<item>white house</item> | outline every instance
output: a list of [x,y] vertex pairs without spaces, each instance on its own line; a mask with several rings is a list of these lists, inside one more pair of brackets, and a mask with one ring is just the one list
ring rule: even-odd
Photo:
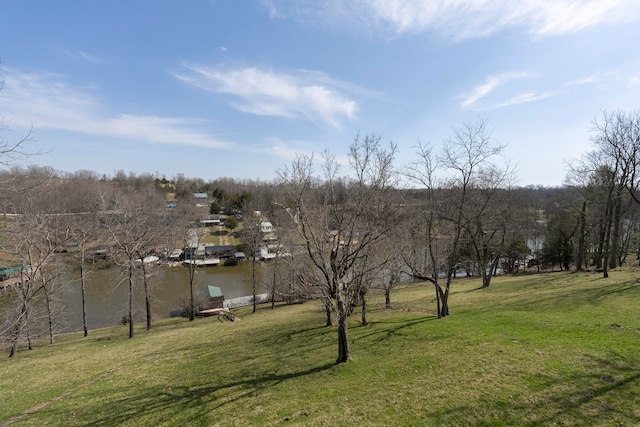
[[200,218],[200,225],[204,227],[207,227],[218,226],[222,224],[221,220],[220,215],[214,214],[210,214],[208,215],[202,215]]

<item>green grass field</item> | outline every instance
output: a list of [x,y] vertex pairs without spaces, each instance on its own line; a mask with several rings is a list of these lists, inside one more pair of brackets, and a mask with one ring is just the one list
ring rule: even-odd
[[460,280],[454,283],[450,304],[452,315],[445,319],[433,318],[434,298],[432,287],[409,284],[393,291],[394,310],[385,310],[382,295],[372,294],[369,312],[370,326],[359,326],[359,313],[353,316],[349,330],[353,361],[336,367],[333,363],[337,355],[337,329],[323,326],[324,314],[318,302],[270,309],[262,306],[256,315],[244,309],[235,312],[241,320],[234,323],[205,318],[190,323],[183,319],[169,319],[157,322],[151,331],[137,330],[135,339],[128,340],[126,327],[92,331],[87,339],[78,334],[60,336],[53,347],[40,342],[33,351],[21,350],[16,359],[0,358],[0,426],[10,421],[12,426],[81,426],[98,425],[159,426],[168,425],[213,426],[313,425],[330,426],[420,426],[633,425],[640,425],[640,272],[628,269],[613,271],[608,279],[589,273],[553,273],[496,278],[489,289],[478,289],[480,280]]

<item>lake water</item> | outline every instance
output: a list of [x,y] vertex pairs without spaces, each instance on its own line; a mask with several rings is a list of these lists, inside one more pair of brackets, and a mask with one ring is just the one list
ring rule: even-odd
[[[127,315],[128,282],[126,272],[121,267],[113,266],[108,268],[93,270],[88,276],[86,288],[87,306],[87,321],[89,330],[116,325]],[[151,285],[153,319],[168,318],[172,311],[180,310],[189,297],[189,268],[180,265],[175,267],[150,265],[148,279]],[[221,265],[197,269],[194,281],[194,293],[207,285],[220,287],[226,300],[253,294],[251,261],[247,260],[235,266],[225,266]],[[82,330],[82,309],[79,271],[73,271],[68,279],[67,283],[58,295],[64,306],[64,323],[61,329],[65,332]],[[145,309],[142,277],[136,277],[134,300],[134,322],[145,322]],[[256,273],[257,293],[262,293],[266,287],[264,280],[273,280],[268,273],[271,269],[269,265],[262,262],[256,262]]]

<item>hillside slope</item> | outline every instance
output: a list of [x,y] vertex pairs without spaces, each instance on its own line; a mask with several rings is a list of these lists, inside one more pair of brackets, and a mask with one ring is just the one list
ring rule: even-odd
[[595,274],[559,273],[497,278],[489,289],[479,289],[479,280],[458,280],[453,286],[450,317],[438,320],[432,316],[435,303],[432,286],[408,284],[392,292],[393,310],[385,310],[382,295],[370,295],[369,326],[359,325],[359,311],[351,319],[350,334],[353,362],[335,366],[337,330],[323,326],[325,315],[317,302],[275,308],[261,307],[256,315],[245,309],[235,312],[241,320],[234,323],[207,317],[190,323],[183,319],[168,319],[155,323],[151,331],[137,330],[135,338],[129,341],[125,327],[92,331],[87,339],[78,334],[61,336],[53,347],[39,342],[33,351],[22,350],[15,359],[0,358],[0,425],[210,426],[215,425],[506,425],[628,425],[640,423],[640,318],[640,285],[637,270],[614,271],[607,280]]

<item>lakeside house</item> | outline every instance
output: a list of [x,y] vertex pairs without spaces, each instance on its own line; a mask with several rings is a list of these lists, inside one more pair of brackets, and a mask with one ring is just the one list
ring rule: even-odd
[[271,222],[267,221],[262,221],[260,224],[260,231],[265,234],[274,232],[273,231],[273,226]]
[[270,244],[265,247],[261,248],[260,253],[260,257],[263,261],[267,261],[273,259],[277,257],[287,257],[292,255],[290,253],[285,251],[283,244]]
[[209,214],[207,215],[201,215],[200,219],[199,224],[202,227],[210,227],[223,225],[222,224],[221,216],[218,214]]
[[262,233],[262,237],[263,241],[277,240],[277,238],[275,234],[275,229],[271,222],[267,221],[262,221],[260,224],[260,232]]

